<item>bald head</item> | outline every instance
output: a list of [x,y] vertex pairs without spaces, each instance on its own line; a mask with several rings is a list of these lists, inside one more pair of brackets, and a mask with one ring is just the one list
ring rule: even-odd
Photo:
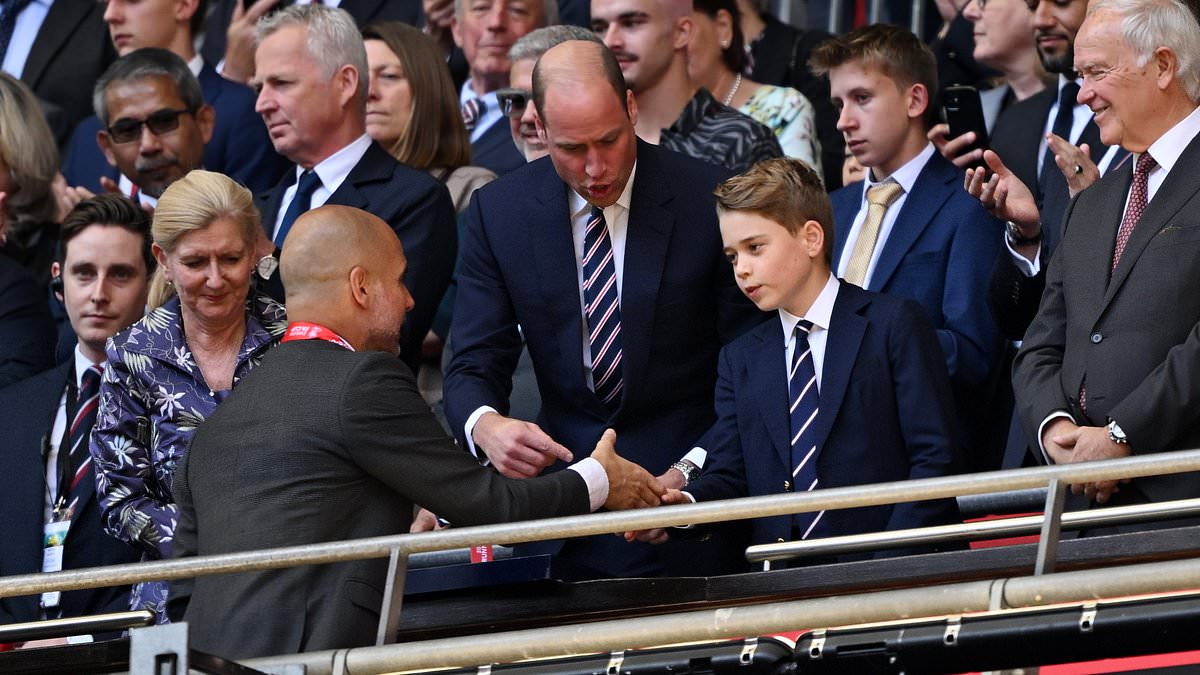
[[328,205],[309,211],[297,219],[287,238],[280,257],[280,270],[286,290],[286,303],[290,320],[320,323],[337,332],[360,350],[397,351],[401,323],[413,303],[402,281],[406,264],[400,240],[386,223],[372,214],[351,207]]
[[533,95],[536,108],[545,123],[545,97],[548,87],[563,88],[573,91],[586,87],[608,86],[613,91],[621,105],[625,105],[627,87],[618,62],[610,50],[601,43],[579,40],[569,40],[551,48],[538,60],[533,73]]

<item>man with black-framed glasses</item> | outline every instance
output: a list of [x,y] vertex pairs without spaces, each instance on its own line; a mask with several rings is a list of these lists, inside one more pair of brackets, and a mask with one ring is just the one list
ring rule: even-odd
[[120,192],[135,198],[144,206],[153,207],[165,188],[192,170],[203,167],[204,148],[212,136],[215,119],[214,109],[204,101],[199,83],[183,60],[168,50],[145,47],[119,59],[104,73],[96,85],[94,103],[102,128],[97,132],[96,140],[108,163],[120,171],[116,186]]

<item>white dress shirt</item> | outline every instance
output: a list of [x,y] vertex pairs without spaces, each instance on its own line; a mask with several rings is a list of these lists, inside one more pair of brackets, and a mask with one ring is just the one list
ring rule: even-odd
[[18,15],[11,38],[0,69],[19,79],[22,75],[33,45],[53,3],[53,0],[32,0]]
[[929,142],[917,155],[881,181],[873,177],[874,170],[866,171],[860,207],[853,221],[840,257],[835,268],[836,276],[843,277],[848,266],[868,211],[867,192],[873,185],[890,180],[896,182],[903,188],[903,192],[888,208],[880,225],[878,236],[862,285],[865,289],[869,287],[878,261],[898,217],[919,175],[935,151],[934,146]]
[[[44,517],[43,522],[49,523],[51,519],[53,510],[53,496],[58,496],[58,458],[60,446],[67,424],[67,393],[70,388],[65,388],[61,396],[50,433],[47,439],[48,449],[45,465],[45,473],[46,487],[44,505]],[[104,366],[104,363],[96,364],[82,354],[77,345],[74,351],[74,366],[75,390],[78,391],[82,384],[82,378],[85,371],[94,365]]]
[[[365,133],[314,166],[313,170],[321,181],[321,185],[313,193],[310,203],[310,209],[314,209],[325,204],[330,197],[341,185],[368,150],[372,142],[370,137]],[[304,169],[298,165],[294,168],[296,179],[284,192],[272,231],[272,240],[277,235],[284,216],[295,197]]]

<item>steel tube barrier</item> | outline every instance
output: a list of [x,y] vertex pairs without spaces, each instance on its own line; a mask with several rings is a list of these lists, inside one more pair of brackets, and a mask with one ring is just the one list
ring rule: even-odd
[[[867,533],[809,540],[757,545],[746,548],[746,558],[751,563],[843,554],[903,547],[1034,534],[1040,530],[1045,519],[1045,515],[1031,515],[1010,518],[901,530]],[[1166,502],[1112,507],[1094,510],[1063,513],[1061,520],[1062,529],[1069,530],[1101,525],[1106,526],[1148,521],[1163,518],[1190,517],[1200,515],[1200,497]]]
[[244,664],[258,668],[292,664],[305,665],[307,675],[343,675],[475,666],[532,659],[617,651],[635,647],[663,645],[900,620],[1076,603],[1090,603],[1100,599],[1200,589],[1200,559],[1135,564],[1120,567],[961,583],[643,617],[382,646],[329,651],[246,660]]
[[78,617],[51,619],[22,623],[0,625],[0,643],[21,642],[51,637],[122,631],[129,628],[153,625],[155,618],[153,613],[147,610],[130,611]]
[[1044,486],[1056,479],[1068,484],[1194,471],[1200,471],[1200,450],[1188,450],[1110,460],[1009,470],[895,482],[648,509],[602,513],[474,527],[452,528],[435,532],[397,535],[225,554],[0,578],[0,597],[30,595],[53,590],[63,591],[134,583],[145,580],[172,580],[200,576],[389,557],[396,548],[405,554],[499,543],[510,544],[672,526],[709,523],[837,509],[915,501]]

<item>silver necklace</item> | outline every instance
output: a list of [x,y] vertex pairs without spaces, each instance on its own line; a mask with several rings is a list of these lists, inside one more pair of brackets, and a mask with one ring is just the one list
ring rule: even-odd
[[732,101],[742,82],[742,74],[737,72],[733,85],[724,99],[722,103],[726,106],[730,106]]

